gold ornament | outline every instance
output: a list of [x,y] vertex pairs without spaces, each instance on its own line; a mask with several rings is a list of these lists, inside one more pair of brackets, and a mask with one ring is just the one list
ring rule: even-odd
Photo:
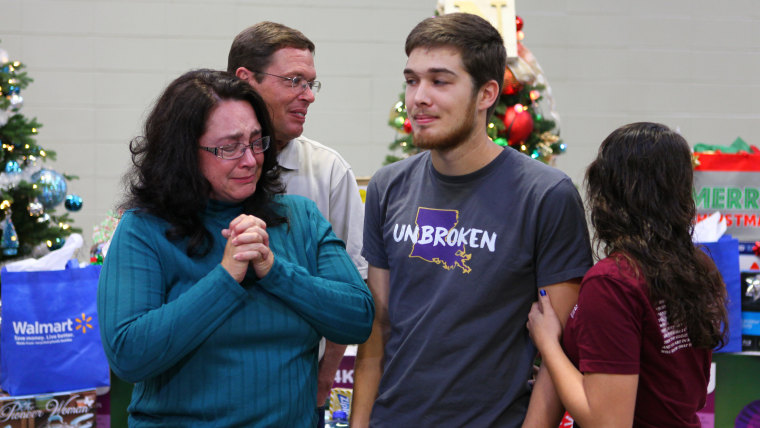
[[553,144],[559,141],[559,137],[549,131],[547,131],[539,135],[539,137],[542,144],[543,143],[549,145]]
[[697,167],[701,165],[701,163],[699,160],[699,153],[693,153],[692,156],[692,166],[695,170]]
[[550,145],[546,143],[542,142],[537,144],[537,149],[540,155],[540,156],[545,158],[553,154],[553,151]]

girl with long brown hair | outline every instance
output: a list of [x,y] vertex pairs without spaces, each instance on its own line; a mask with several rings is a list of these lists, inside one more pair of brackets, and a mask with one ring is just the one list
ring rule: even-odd
[[713,348],[725,343],[727,323],[725,287],[715,265],[691,240],[696,208],[692,196],[693,176],[690,147],[683,137],[663,125],[654,123],[633,123],[617,129],[605,139],[586,174],[587,197],[598,250],[606,256],[587,273],[581,285],[578,303],[572,312],[563,333],[548,297],[541,294],[529,314],[528,329],[548,368],[561,400],[578,425],[583,427],[656,426],[700,427],[696,411],[704,406]]

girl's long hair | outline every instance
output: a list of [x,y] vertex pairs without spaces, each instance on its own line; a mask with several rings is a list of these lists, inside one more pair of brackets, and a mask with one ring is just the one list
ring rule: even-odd
[[725,345],[727,332],[726,290],[720,275],[712,262],[691,240],[696,211],[693,195],[693,170],[689,145],[680,135],[661,124],[643,122],[630,124],[617,129],[604,140],[595,159],[586,172],[587,197],[598,250],[602,246],[606,255],[617,253],[627,258],[638,272],[645,277],[651,303],[656,304],[661,301],[665,303],[670,325],[685,325],[693,347],[709,348]]

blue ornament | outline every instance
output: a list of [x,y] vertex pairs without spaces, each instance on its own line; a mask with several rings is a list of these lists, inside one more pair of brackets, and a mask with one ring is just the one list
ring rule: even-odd
[[13,256],[17,254],[19,246],[18,237],[11,219],[9,215],[3,222],[2,242],[0,242],[0,246],[4,255],[9,256]]
[[6,163],[5,168],[5,172],[11,174],[17,173],[21,172],[21,168],[18,162],[14,160],[11,160]]
[[53,240],[49,240],[47,241],[47,245],[50,249],[51,250],[56,250],[62,248],[65,242],[65,238],[63,238],[58,237]]
[[46,209],[50,209],[60,204],[65,198],[67,187],[65,178],[57,172],[49,169],[42,169],[31,176],[32,182],[37,184],[41,194],[37,197]]
[[71,194],[67,195],[64,203],[66,209],[70,211],[79,211],[82,207],[83,203],[83,199],[77,195]]

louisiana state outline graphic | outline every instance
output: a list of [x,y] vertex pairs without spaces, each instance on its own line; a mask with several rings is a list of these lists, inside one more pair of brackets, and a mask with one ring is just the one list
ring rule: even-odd
[[472,269],[468,264],[472,257],[466,248],[474,249],[481,248],[493,253],[495,250],[497,234],[482,229],[459,227],[459,210],[438,209],[419,207],[416,214],[415,225],[394,224],[393,237],[395,242],[409,241],[413,243],[409,258],[418,258],[428,262],[437,264],[448,271],[458,267],[464,273],[470,273]]

